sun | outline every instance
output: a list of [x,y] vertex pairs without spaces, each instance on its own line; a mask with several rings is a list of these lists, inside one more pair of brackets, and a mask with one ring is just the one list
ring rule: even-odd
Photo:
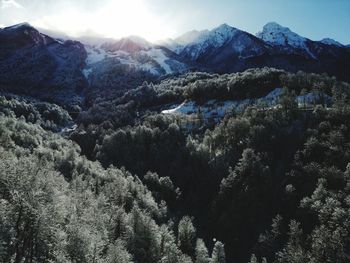
[[40,21],[34,22],[41,27],[51,29],[57,29],[74,36],[82,36],[88,32],[107,37],[115,38],[119,38],[127,36],[136,35],[144,38],[150,41],[154,41],[167,38],[173,36],[174,32],[170,27],[165,18],[158,14],[152,13],[146,4],[145,0],[109,0],[101,2],[101,6],[91,12],[82,12],[81,10],[68,7],[64,10],[55,14],[43,17]]

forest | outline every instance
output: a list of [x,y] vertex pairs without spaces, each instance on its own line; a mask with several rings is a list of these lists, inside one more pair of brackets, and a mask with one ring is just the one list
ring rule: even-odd
[[[92,91],[85,99],[78,112],[69,112],[64,106],[6,93],[0,96],[0,262],[40,262],[191,263],[219,263],[244,262],[248,263],[350,262],[350,84],[329,76],[302,72],[292,73],[271,68],[262,68],[224,75],[196,72],[187,73],[149,83],[145,82],[135,89],[122,93],[111,90],[98,94]],[[284,89],[274,106],[258,103],[247,104],[243,110],[230,110],[217,123],[204,123],[193,129],[183,128],[179,123],[186,116],[160,113],[169,106],[191,100],[200,105],[209,100],[225,101],[261,98],[276,88]],[[311,93],[320,94],[319,100],[306,106],[297,102],[296,97]],[[326,103],[326,97],[331,97],[331,103]],[[65,131],[74,125],[78,128]]]

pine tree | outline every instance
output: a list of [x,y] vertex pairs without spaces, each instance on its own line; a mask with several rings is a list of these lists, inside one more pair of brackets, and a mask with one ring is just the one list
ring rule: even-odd
[[251,263],[258,263],[258,260],[256,256],[254,255],[256,254],[252,254],[251,257],[250,261],[248,262]]
[[208,263],[210,262],[209,253],[208,255],[208,250],[203,240],[201,239],[197,239],[195,252],[195,256],[196,258],[195,263]]
[[178,227],[178,245],[182,251],[188,255],[192,255],[194,248],[193,250],[194,244],[193,244],[196,234],[196,230],[192,222],[192,219],[188,216],[184,216],[180,221]]
[[214,246],[214,248],[212,254],[212,263],[226,263],[225,251],[223,243],[222,243],[219,241],[217,241]]
[[133,263],[132,258],[131,256],[126,249],[122,241],[121,240],[117,240],[114,244],[110,245],[107,252],[106,262],[109,263]]

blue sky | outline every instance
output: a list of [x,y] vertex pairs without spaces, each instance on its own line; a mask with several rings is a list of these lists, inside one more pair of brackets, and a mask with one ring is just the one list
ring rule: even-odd
[[187,10],[192,10],[184,22],[181,26],[187,30],[194,28],[200,29],[213,27],[224,22],[236,27],[252,33],[258,32],[266,22],[274,21],[291,28],[295,32],[315,40],[327,37],[335,38],[338,41],[350,44],[350,0],[222,0],[218,1],[206,0],[187,0],[167,1],[167,5],[161,4],[165,1],[161,0],[153,0],[153,6],[164,12],[168,11],[181,14],[186,14]]
[[65,32],[70,35],[96,34],[111,37],[119,37],[127,35],[139,35],[152,40],[176,36],[193,29],[211,29],[223,23],[236,27],[254,34],[259,31],[267,22],[274,21],[289,28],[299,34],[315,40],[319,40],[327,36],[345,44],[350,44],[350,0],[215,0],[119,0],[7,0],[0,0],[0,25],[5,26],[24,21],[31,23],[36,26]]

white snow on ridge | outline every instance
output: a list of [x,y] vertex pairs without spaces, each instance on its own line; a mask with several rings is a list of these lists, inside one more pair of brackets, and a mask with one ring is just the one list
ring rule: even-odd
[[200,112],[204,114],[205,117],[215,116],[222,117],[230,110],[234,108],[235,110],[243,109],[247,105],[254,103],[265,103],[270,106],[272,106],[276,104],[279,96],[282,94],[283,88],[276,88],[269,93],[264,97],[258,99],[232,100],[219,101],[215,100],[210,100],[203,105],[199,105],[192,101],[186,101],[179,105],[175,105],[170,109],[161,111],[161,113],[166,114],[184,114],[186,115]]
[[306,38],[302,37],[295,33],[291,31],[288,27],[284,27],[280,25],[275,22],[271,22],[267,24],[263,27],[263,31],[256,34],[256,36],[267,42],[278,45],[290,45],[296,47],[303,47],[306,40]]
[[[276,88],[265,96],[257,99],[233,100],[227,100],[223,101],[211,100],[208,101],[204,104],[200,105],[193,101],[186,101],[179,105],[173,105],[171,109],[161,111],[162,114],[176,114],[185,115],[198,114],[202,114],[204,118],[208,119],[209,118],[219,119],[224,117],[226,113],[233,109],[238,111],[242,110],[246,106],[254,104],[265,103],[269,107],[273,108],[278,104],[278,100],[283,92],[283,88]],[[311,92],[304,95],[296,97],[296,101],[299,106],[303,106],[315,104],[324,102],[327,104],[331,104],[331,99],[328,95],[314,92]]]
[[[142,70],[147,71],[154,75],[158,75],[162,74],[162,68],[166,74],[172,74],[172,73],[186,69],[186,65],[176,60],[172,60],[172,59],[166,56],[165,51],[159,48],[154,48],[154,47],[144,50],[139,51],[135,54],[124,51],[119,50],[114,52],[106,51],[101,45],[97,46],[90,46],[86,45],[85,48],[87,52],[86,67],[82,72],[87,79],[91,73],[93,69],[93,64],[100,62],[108,58],[115,58],[122,64],[129,65]],[[140,59],[140,57],[144,57],[147,59]]]
[[87,57],[86,64],[89,65],[96,63],[100,61],[101,61],[107,57],[107,55],[106,51],[101,48],[93,47],[89,46],[85,46],[85,48],[87,52]]
[[161,67],[165,70],[166,74],[170,74],[174,72],[172,71],[171,67],[165,61],[169,59],[164,55],[163,51],[159,49],[152,48],[146,51],[142,51],[156,61]]
[[185,46],[181,51],[185,51],[191,55],[192,59],[196,59],[210,47],[216,47],[216,48],[221,46],[225,43],[231,40],[239,30],[226,24],[223,24],[218,27],[210,31],[200,31],[202,32],[198,37],[194,39],[194,41]]
[[333,39],[329,38],[325,38],[320,41],[320,42],[327,45],[334,45],[340,47],[344,46],[343,45],[337,41]]
[[206,119],[212,118],[217,119],[223,118],[227,112],[233,109],[238,110],[242,109],[246,106],[250,104],[250,100],[246,99],[246,100],[235,101],[231,100],[222,101],[210,100],[204,104],[200,105],[193,101],[184,102],[176,107],[168,110],[164,110],[160,113],[165,114],[178,114],[183,115],[200,114]]
[[23,26],[24,27],[31,27],[31,25],[29,23],[25,22],[17,24],[11,26],[5,27],[3,28],[6,29],[10,30],[11,29],[15,29],[19,28]]
[[168,110],[164,110],[160,113],[167,114],[181,114],[185,115],[198,114],[202,114],[207,119],[212,117],[215,118],[222,118],[230,110],[234,108],[237,109],[242,108],[249,104],[250,100],[246,100],[236,101],[231,100],[223,101],[210,100],[203,105],[199,105],[192,101],[184,102],[176,107]]
[[263,31],[257,33],[256,36],[261,39],[271,44],[281,46],[291,46],[295,48],[304,49],[312,58],[316,58],[314,54],[310,51],[306,44],[306,43],[308,39],[301,36],[291,31],[288,27],[284,27],[275,22],[269,22],[263,27]]

